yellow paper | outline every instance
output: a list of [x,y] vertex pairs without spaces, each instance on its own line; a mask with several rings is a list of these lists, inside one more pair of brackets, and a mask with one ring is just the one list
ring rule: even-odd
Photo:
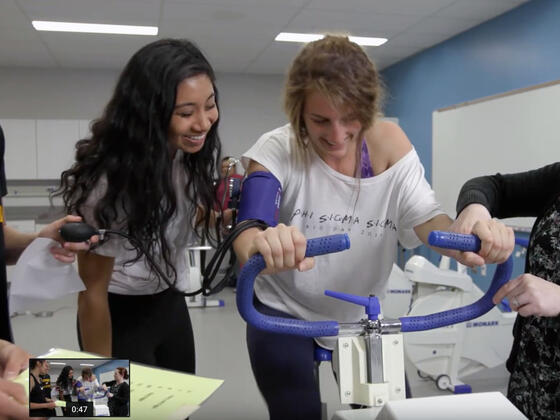
[[66,406],[66,401],[59,400],[55,400],[57,401],[54,401],[56,406],[65,408]]
[[[197,410],[201,404],[215,392],[222,384],[224,380],[206,378],[174,371],[153,367],[131,362],[130,367],[130,419],[138,420],[168,419],[173,420],[184,419]],[[58,359],[71,358],[76,359],[105,358],[94,354],[60,349],[52,349],[46,354],[37,358],[53,358]],[[23,385],[26,389],[26,394],[29,395],[29,374],[27,369],[13,380]]]

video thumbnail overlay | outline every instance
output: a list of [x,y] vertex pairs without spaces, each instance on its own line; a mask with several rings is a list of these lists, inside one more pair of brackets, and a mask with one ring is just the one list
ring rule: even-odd
[[29,417],[130,417],[130,389],[131,381],[129,360],[104,358],[71,359],[67,358],[34,358],[29,361]]

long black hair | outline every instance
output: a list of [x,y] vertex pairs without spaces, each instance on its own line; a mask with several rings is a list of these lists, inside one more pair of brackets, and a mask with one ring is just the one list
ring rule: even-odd
[[[146,252],[154,255],[160,246],[166,274],[176,280],[176,271],[171,263],[169,246],[165,238],[166,226],[178,206],[172,183],[172,160],[168,144],[168,131],[175,104],[177,87],[184,79],[199,75],[207,75],[213,85],[217,108],[218,98],[213,69],[200,50],[189,40],[163,39],[146,45],[134,54],[119,77],[115,90],[101,117],[92,124],[92,137],[81,140],[76,144],[76,162],[70,169],[62,173],[60,193],[63,197],[66,211],[84,216],[80,210],[102,177],[106,175],[107,185],[106,192],[97,202],[93,212],[96,225],[101,228],[110,228],[116,225],[126,226],[127,233],[135,237],[142,245]],[[185,153],[182,161],[188,180],[185,190],[187,198],[195,208],[199,207],[205,210],[197,228],[193,219],[193,228],[202,237],[210,239],[210,213],[216,201],[213,183],[221,152],[217,120],[207,134],[203,148],[195,154]],[[130,262],[136,261],[142,256],[139,252]]]
[[72,385],[72,384],[69,380],[69,374],[68,376],[69,371],[73,370],[72,366],[66,365],[62,370],[58,377],[56,381],[56,385],[60,387],[62,389],[67,389],[69,384]]

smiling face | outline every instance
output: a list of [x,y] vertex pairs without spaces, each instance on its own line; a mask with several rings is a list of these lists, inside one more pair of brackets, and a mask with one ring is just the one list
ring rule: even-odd
[[217,120],[219,115],[215,100],[215,95],[212,83],[207,74],[200,74],[183,80],[177,87],[176,100],[175,107],[173,111],[169,126],[169,142],[170,152],[174,155],[176,150],[180,149],[186,153],[196,153],[202,149],[207,135],[212,126]]
[[356,148],[359,143],[362,130],[362,126],[355,114],[348,106],[335,107],[327,96],[317,91],[313,91],[306,96],[303,112],[303,117],[307,135],[312,146],[316,152],[328,165],[341,172],[352,175],[356,159]]

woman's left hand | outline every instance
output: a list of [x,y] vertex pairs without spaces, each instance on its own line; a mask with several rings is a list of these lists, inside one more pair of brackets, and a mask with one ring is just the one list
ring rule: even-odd
[[52,239],[60,243],[60,246],[53,246],[50,250],[54,258],[61,262],[70,263],[74,262],[75,258],[75,254],[79,251],[85,251],[89,249],[91,243],[95,243],[99,240],[97,235],[92,236],[88,241],[79,243],[65,242],[60,235],[60,228],[65,224],[71,222],[81,222],[82,218],[80,216],[68,215],[51,223],[44,228],[38,233],[38,237],[43,237]]
[[512,309],[516,311],[522,316],[526,317],[531,315],[549,317],[554,317],[560,315],[560,285],[551,282],[531,274],[525,273],[509,281],[498,290],[493,298],[494,305],[498,303],[504,298],[507,298]]

